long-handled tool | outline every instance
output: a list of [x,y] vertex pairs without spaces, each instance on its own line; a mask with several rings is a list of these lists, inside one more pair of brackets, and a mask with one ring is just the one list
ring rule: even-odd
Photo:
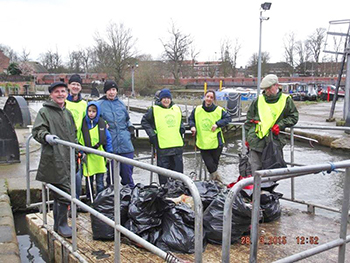
[[[151,151],[152,153],[151,158],[151,162],[152,166],[154,164],[155,152],[155,148],[153,144],[151,144]],[[152,184],[153,180],[153,173],[151,170],[150,175],[150,185]]]
[[91,203],[93,203],[93,199],[92,188],[90,178],[88,166],[87,161],[85,162],[87,174],[88,184],[90,196]]

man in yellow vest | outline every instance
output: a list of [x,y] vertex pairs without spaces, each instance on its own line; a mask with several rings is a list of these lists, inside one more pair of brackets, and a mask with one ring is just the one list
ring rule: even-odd
[[[156,147],[157,153],[157,165],[164,168],[183,173],[183,160],[182,156],[183,152],[183,139],[182,135],[185,133],[185,129],[182,123],[182,113],[180,108],[172,102],[172,97],[169,89],[162,89],[159,95],[159,100],[156,101],[155,105],[151,107],[143,117],[141,121],[141,124],[150,138],[150,142]],[[159,175],[159,183],[162,185],[167,182],[167,177]]]
[[293,101],[290,95],[283,94],[278,81],[278,77],[273,74],[268,74],[261,82],[260,88],[264,91],[259,95],[257,99],[253,101],[247,113],[247,119],[245,123],[246,139],[245,143],[249,150],[249,160],[251,164],[252,173],[262,168],[262,152],[266,144],[269,133],[273,132],[274,139],[283,153],[282,149],[286,143],[284,136],[279,133],[287,127],[293,126],[298,122],[299,114]]
[[[71,113],[73,117],[76,126],[77,132],[77,137],[79,142],[81,135],[81,126],[86,112],[87,104],[82,98],[81,94],[82,86],[82,80],[79,74],[73,74],[70,78],[68,82],[68,96],[66,100],[66,107]],[[82,173],[80,168],[76,174],[76,198],[80,197],[81,193],[82,183],[81,185],[82,177]]]

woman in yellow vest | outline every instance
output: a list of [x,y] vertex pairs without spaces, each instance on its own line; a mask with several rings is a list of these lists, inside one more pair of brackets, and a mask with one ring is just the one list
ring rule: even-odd
[[[86,109],[86,113],[85,117],[82,122],[80,135],[78,139],[80,144],[84,146],[93,148],[102,151],[113,153],[112,141],[111,136],[102,117],[100,117],[100,111],[98,103],[93,101],[89,103]],[[97,194],[104,189],[104,175],[106,171],[106,162],[104,157],[99,155],[89,153],[85,154],[84,152],[83,157],[83,174],[86,178],[86,182],[87,198],[90,199],[94,196],[93,185],[94,178],[96,178],[96,190]]]
[[247,120],[245,124],[246,138],[246,145],[250,151],[249,152],[249,159],[253,173],[262,168],[262,152],[266,144],[266,139],[271,131],[274,137],[274,141],[278,144],[281,151],[284,145],[286,144],[284,136],[280,134],[280,130],[283,130],[287,127],[294,126],[298,121],[299,114],[290,95],[283,94],[278,81],[278,77],[273,74],[268,74],[261,82],[260,87],[263,91],[256,100],[252,102],[247,113]]
[[[182,113],[180,108],[172,102],[172,97],[169,89],[162,89],[159,94],[159,98],[151,108],[145,114],[141,120],[141,124],[150,138],[150,142],[154,145],[157,151],[157,166],[165,168],[182,173],[183,173],[183,160],[182,156],[183,152],[183,139],[182,135],[185,133],[185,129],[182,123]],[[159,183],[162,185],[167,182],[167,177],[159,175]]]
[[198,106],[193,110],[189,119],[189,124],[192,132],[192,136],[196,136],[196,146],[200,149],[201,155],[210,174],[210,180],[217,180],[222,182],[223,178],[219,174],[217,170],[221,153],[223,148],[224,140],[222,129],[225,126],[230,122],[231,118],[229,114],[221,107],[214,104],[216,98],[215,91],[209,89],[205,94],[202,105]]

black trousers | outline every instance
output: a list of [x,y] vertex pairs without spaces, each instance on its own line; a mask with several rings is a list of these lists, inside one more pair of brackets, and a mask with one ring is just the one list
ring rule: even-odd
[[202,157],[207,168],[210,174],[216,171],[217,171],[218,166],[220,158],[223,148],[223,146],[219,146],[218,148],[209,150],[200,150],[201,154]]
[[[183,161],[182,154],[176,154],[178,155],[164,156],[157,156],[157,166],[168,169],[178,172],[183,173]],[[158,175],[159,177],[159,182],[161,185],[166,183],[169,177],[167,177],[162,175]]]

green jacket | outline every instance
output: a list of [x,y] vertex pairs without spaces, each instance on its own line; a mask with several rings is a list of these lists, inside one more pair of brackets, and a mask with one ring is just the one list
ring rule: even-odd
[[[247,119],[245,123],[246,140],[249,144],[250,149],[254,150],[258,152],[262,152],[264,148],[266,143],[265,139],[267,136],[262,139],[258,138],[255,132],[255,125],[254,121],[260,121],[258,109],[258,98],[251,103],[251,104],[249,109],[247,113]],[[275,124],[279,124],[280,130],[283,130],[287,127],[293,126],[298,122],[299,114],[291,97],[288,97],[286,103],[285,107],[277,120]],[[267,103],[273,103],[277,102],[283,92],[279,91],[275,96],[266,96],[264,92],[263,95]],[[274,135],[274,140],[278,142],[281,148],[287,143],[282,133],[277,136]]]
[[38,113],[34,123],[32,133],[35,140],[42,144],[42,148],[40,161],[37,173],[36,180],[53,184],[64,185],[65,188],[70,186],[70,151],[69,147],[57,144],[59,145],[50,146],[45,140],[46,134],[57,135],[60,139],[74,143],[77,143],[76,134],[76,128],[71,112],[64,107],[62,110],[54,101],[44,102],[43,106]]

